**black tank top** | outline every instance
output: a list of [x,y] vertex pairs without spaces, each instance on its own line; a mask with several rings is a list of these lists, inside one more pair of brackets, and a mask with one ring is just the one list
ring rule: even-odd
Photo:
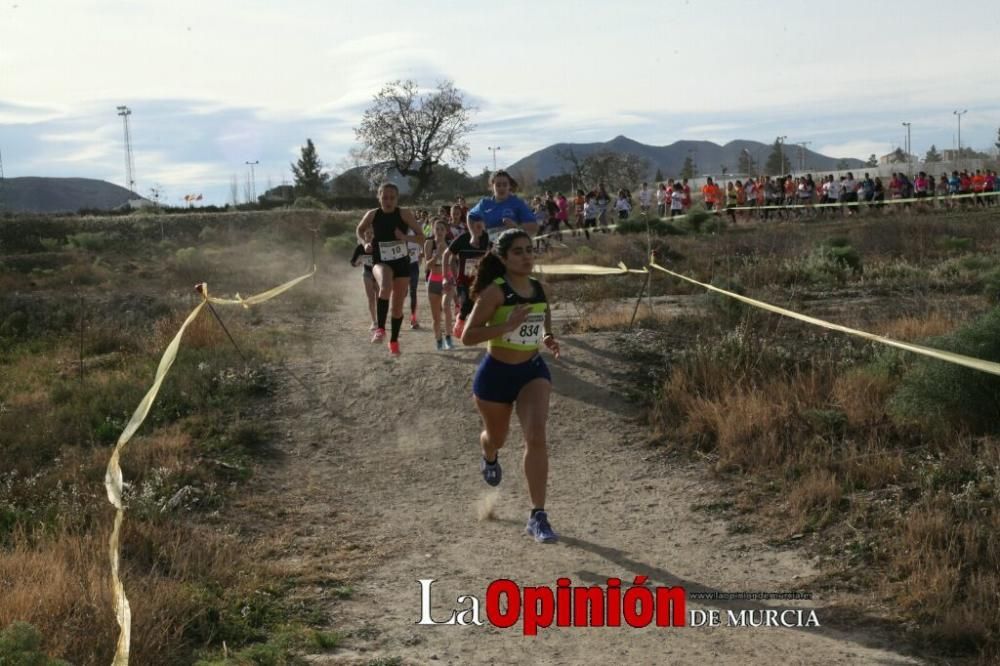
[[373,223],[374,243],[396,241],[395,230],[398,229],[405,234],[409,228],[401,217],[400,208],[397,208],[390,213],[387,213],[380,208],[376,209]]

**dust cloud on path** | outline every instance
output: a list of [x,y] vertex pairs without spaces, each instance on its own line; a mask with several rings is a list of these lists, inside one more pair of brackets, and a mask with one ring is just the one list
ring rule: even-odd
[[[280,457],[259,471],[249,497],[233,509],[245,537],[278,543],[263,555],[301,582],[302,603],[328,611],[332,629],[347,636],[341,649],[308,657],[315,664],[403,663],[408,664],[907,664],[920,662],[889,649],[885,638],[862,626],[834,628],[824,622],[823,598],[806,602],[688,601],[688,609],[720,608],[724,625],[716,628],[542,628],[536,637],[523,637],[521,622],[510,628],[417,625],[421,612],[421,579],[433,579],[433,616],[438,622],[449,618],[459,595],[474,595],[484,602],[489,582],[506,577],[523,586],[554,585],[564,576],[577,585],[599,585],[616,576],[626,588],[637,574],[647,576],[651,586],[684,586],[687,591],[774,592],[809,589],[808,582],[818,572],[802,552],[768,546],[762,534],[730,534],[724,522],[691,506],[721,501],[721,492],[697,466],[679,466],[647,446],[638,410],[620,391],[632,371],[616,349],[614,334],[560,335],[564,358],[548,361],[555,381],[548,429],[550,476],[547,510],[561,541],[554,545],[539,545],[521,533],[530,507],[520,466],[521,434],[515,418],[508,443],[500,453],[506,474],[498,492],[490,490],[479,477],[477,436],[481,426],[471,401],[471,379],[482,348],[435,352],[423,283],[420,294],[422,330],[401,333],[402,357],[391,359],[384,346],[368,344],[368,316],[358,274],[345,272],[328,279],[341,301],[332,313],[315,318],[304,330],[306,343],[285,348],[287,366],[302,382],[285,375],[270,411],[278,426]],[[726,610],[814,608],[822,628],[751,628],[725,626]]]

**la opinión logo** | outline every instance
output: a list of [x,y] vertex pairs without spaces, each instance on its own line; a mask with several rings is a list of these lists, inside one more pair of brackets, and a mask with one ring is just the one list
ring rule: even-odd
[[558,627],[620,627],[624,624],[638,628],[654,624],[659,627],[685,626],[686,593],[683,587],[646,587],[647,576],[636,576],[629,587],[623,591],[621,578],[608,578],[606,586],[573,586],[569,578],[557,578],[555,589],[549,586],[521,586],[511,579],[496,579],[486,588],[485,605],[474,595],[459,595],[455,602],[463,608],[453,609],[447,619],[436,621],[432,615],[432,589],[435,579],[420,579],[421,593],[421,616],[418,625],[436,625],[483,626],[481,609],[485,608],[486,619],[494,626],[507,629],[521,621],[523,635],[535,636],[539,628]]
[[433,586],[437,579],[418,579],[421,590],[421,613],[417,625],[483,626],[487,621],[497,628],[510,628],[521,622],[523,636],[535,636],[540,628],[561,627],[684,627],[820,627],[815,610],[766,608],[723,611],[719,609],[687,609],[687,593],[683,587],[647,586],[647,576],[637,576],[623,588],[622,579],[608,578],[605,586],[573,586],[570,578],[558,578],[554,589],[550,586],[522,586],[510,579],[493,580],[486,589],[485,602],[471,594],[457,595],[455,605],[446,617],[440,613],[434,618]]

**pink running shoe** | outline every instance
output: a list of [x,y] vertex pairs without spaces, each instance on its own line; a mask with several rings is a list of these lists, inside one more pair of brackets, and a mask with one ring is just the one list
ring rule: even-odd
[[400,356],[401,352],[400,351],[400,346],[398,341],[394,342],[388,342],[389,351],[392,356]]
[[381,342],[385,336],[385,328],[376,328],[371,339],[371,343],[373,344]]

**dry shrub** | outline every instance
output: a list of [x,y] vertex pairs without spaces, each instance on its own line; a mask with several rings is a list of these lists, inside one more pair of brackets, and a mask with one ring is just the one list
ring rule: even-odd
[[816,527],[822,526],[829,522],[836,513],[843,496],[841,484],[834,473],[821,469],[814,469],[793,484],[789,497],[789,503],[795,524],[794,531],[798,531],[807,526]]
[[889,484],[899,482],[906,470],[903,453],[896,445],[882,441],[878,433],[873,433],[864,448],[851,447],[845,450],[844,455],[836,463],[838,468],[848,487],[858,489],[879,489]]
[[924,623],[927,638],[947,648],[969,652],[985,649],[995,649],[1000,636],[1000,533],[1000,514],[994,510],[987,517],[963,516],[951,497],[941,494],[914,508],[898,526],[896,538],[891,541],[890,562],[891,581],[885,586],[903,609]]
[[719,468],[772,469],[792,464],[817,453],[803,441],[810,435],[810,428],[802,414],[825,403],[831,377],[825,372],[796,372],[787,376],[778,375],[752,381],[750,377],[708,360],[701,360],[684,368],[675,369],[665,384],[658,410],[662,429],[670,428],[688,442],[703,448],[714,448],[719,454]]
[[[185,331],[181,344],[190,348],[214,348],[229,342],[222,328],[209,311],[206,306],[195,320],[191,322]],[[166,317],[159,319],[154,323],[152,343],[156,353],[162,353],[166,348],[190,313],[178,311]],[[227,322],[230,332],[236,335],[231,324]]]
[[191,448],[191,436],[185,432],[179,424],[173,424],[155,431],[147,436],[139,437],[131,442],[123,459],[123,464],[127,462],[129,466],[138,469],[145,469],[164,468],[172,471],[186,468],[191,465],[194,457]]
[[833,380],[832,393],[833,401],[844,413],[850,426],[860,428],[878,424],[886,419],[886,403],[894,388],[894,383],[887,377],[862,370],[851,370]]
[[[111,511],[86,535],[62,529],[38,538],[17,537],[12,547],[0,553],[0,627],[17,620],[33,623],[42,633],[44,650],[79,665],[110,663],[119,630],[113,612],[107,544],[110,527]],[[225,588],[237,585],[240,568],[246,567],[244,554],[216,537],[187,528],[126,520],[123,541],[123,579],[132,609],[132,664],[189,664],[194,646],[184,633],[193,622],[205,622],[207,609],[197,591],[198,581],[210,580]]]
[[949,333],[955,329],[958,323],[954,316],[938,311],[933,311],[921,317],[905,316],[880,323],[877,327],[877,333],[894,339],[912,342]]
[[18,538],[13,547],[0,553],[0,579],[4,591],[0,598],[0,627],[16,620],[29,622],[39,628],[43,636],[43,644],[47,652],[68,659],[77,664],[108,663],[112,654],[116,627],[112,606],[105,540],[93,534],[81,535],[62,534],[35,544],[23,537]]

